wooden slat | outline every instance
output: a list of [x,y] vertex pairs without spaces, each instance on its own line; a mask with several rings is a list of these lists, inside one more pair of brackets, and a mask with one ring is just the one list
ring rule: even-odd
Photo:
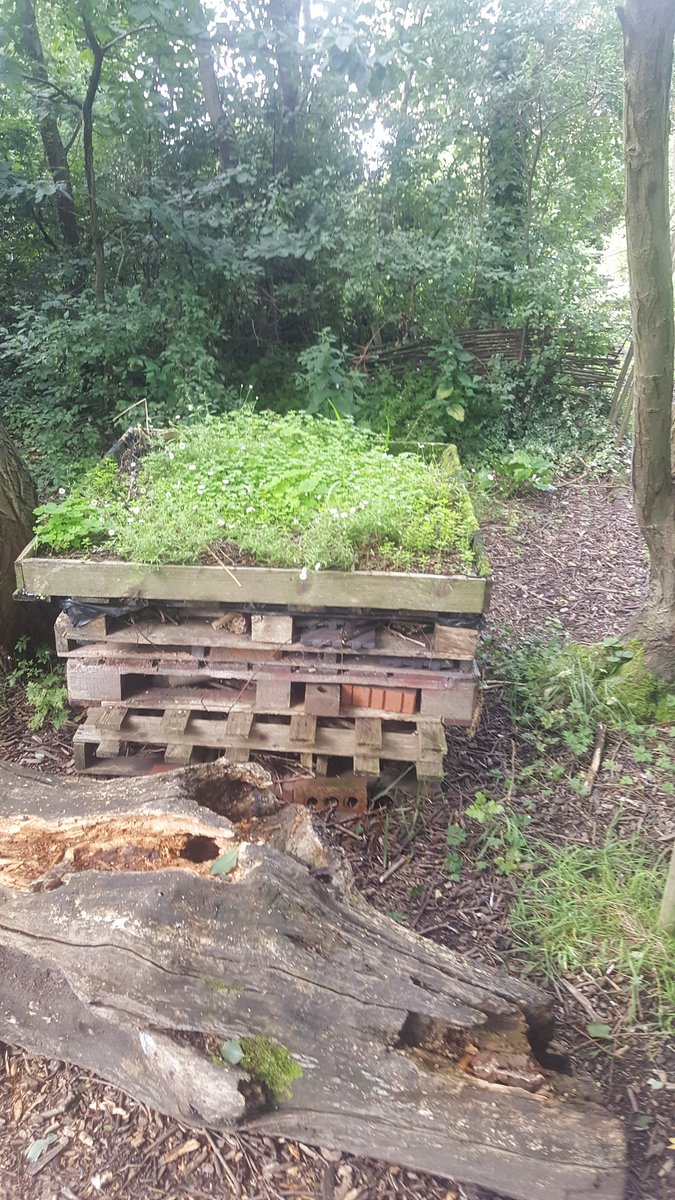
[[364,572],[308,571],[305,579],[297,569],[253,567],[235,567],[231,572],[217,566],[154,566],[145,564],[79,559],[34,557],[34,541],[16,562],[17,588],[35,596],[56,597],[75,596],[83,599],[95,597],[185,601],[214,601],[239,605],[246,603],[268,604],[271,596],[279,606],[298,605],[313,607],[354,607],[390,610],[393,594],[399,609],[411,612],[482,613],[485,596],[485,580],[479,577],[408,574],[396,572]]
[[[281,715],[284,710],[272,707],[268,709],[261,705],[250,695],[244,694],[234,701],[229,690],[222,697],[217,689],[150,688],[145,690],[135,691],[126,698],[126,703],[135,709],[149,709],[162,710],[174,707],[190,709],[193,715],[209,712],[252,717],[256,713],[263,715]],[[342,705],[339,716],[350,719],[362,718],[383,721],[395,719],[412,724],[429,721],[429,714],[417,713],[412,714],[396,713],[382,709]],[[292,714],[306,714],[303,700],[293,703],[288,711]],[[467,721],[456,721],[448,717],[443,717],[444,723],[465,726]],[[104,700],[100,702],[104,707],[118,702]]]
[[[315,756],[352,758],[358,773],[379,774],[381,758],[415,763],[420,777],[439,777],[442,771],[442,754],[430,748],[421,750],[417,733],[382,728],[382,747],[377,754],[356,743],[355,724],[325,721],[317,723],[313,733],[303,717],[303,733],[308,735],[307,741],[291,738],[291,723],[254,721],[247,734],[232,733],[228,721],[211,721],[193,717],[184,735],[173,734],[172,746],[183,746],[191,752],[199,747],[220,750],[236,762],[246,758],[251,751],[299,753],[309,766]],[[130,744],[166,745],[162,727],[162,717],[143,716],[122,709],[123,724],[118,741]],[[85,722],[74,735],[77,769],[90,765],[90,748],[99,748],[105,736],[105,710],[91,709]],[[439,745],[439,737],[425,739]]]
[[444,728],[440,722],[420,722],[417,726],[417,732],[420,754],[429,751],[445,754],[447,747],[447,742]]
[[294,714],[291,718],[289,733],[290,743],[306,743],[310,744],[314,742],[316,735],[317,723],[317,719],[314,715],[298,714]]
[[[63,612],[57,619],[55,629],[58,655],[67,656],[74,646],[95,642],[105,642],[106,646],[136,646],[149,650],[154,647],[179,649],[183,646],[203,645],[208,648],[212,660],[227,660],[230,650],[255,650],[258,654],[276,652],[281,658],[288,653],[326,659],[326,652],[299,641],[281,644],[254,642],[249,633],[238,634],[226,629],[214,629],[212,623],[206,619],[190,618],[177,623],[143,619],[135,620],[113,629],[114,622],[107,621],[105,634],[100,635],[98,621],[76,629]],[[416,630],[408,636],[385,627],[375,630],[375,648],[358,648],[358,656],[377,658],[385,654],[389,657],[414,658],[468,662],[474,658],[479,635],[477,630],[461,627],[440,627],[448,632],[448,651],[440,644],[434,645],[432,624],[428,624],[422,632]]]
[[460,725],[469,725],[472,719],[478,699],[478,683],[467,679],[453,688],[444,689],[426,690],[421,691],[420,710],[422,716],[435,717],[442,717],[450,723]]
[[479,631],[471,629],[437,624],[434,627],[432,646],[434,654],[444,658],[461,660],[474,659],[479,637]]
[[283,614],[253,614],[251,618],[251,639],[255,642],[289,644],[293,642],[293,619],[291,615]]
[[249,735],[253,722],[254,716],[252,709],[247,711],[238,711],[230,712],[227,719],[226,730],[228,737],[246,739]]
[[[249,678],[253,673],[256,679],[280,676],[300,682],[326,682],[352,682],[363,686],[452,688],[461,683],[474,682],[475,672],[464,670],[457,671],[425,669],[421,667],[390,667],[359,656],[340,656],[339,663],[322,665],[323,660],[308,659],[306,655],[289,656],[278,662],[263,658],[264,667],[247,653],[245,659],[223,662],[209,658],[206,665],[199,669],[205,679]],[[196,664],[185,652],[167,648],[152,655],[138,647],[106,647],[104,653],[107,665],[115,664],[123,674],[179,674],[182,670],[193,676]],[[99,662],[103,656],[99,645],[81,646],[70,653],[69,660]]]
[[306,683],[305,688],[304,709],[306,713],[318,716],[338,716],[340,709],[340,684]]
[[354,755],[353,763],[355,773],[376,776],[380,775],[380,760],[377,755],[369,754],[359,753]]
[[382,734],[382,723],[380,719],[373,717],[357,717],[355,721],[355,734],[356,742],[359,747],[365,747],[369,749],[380,750],[382,746],[383,735]]
[[256,703],[262,709],[268,709],[275,712],[290,708],[291,700],[291,678],[273,677],[261,677],[256,680]]
[[[100,758],[116,757],[120,754],[121,738],[114,735],[119,733],[127,715],[127,709],[122,706],[111,706],[101,712],[101,718],[97,725],[100,736],[95,755]],[[86,722],[89,723],[89,716]]]

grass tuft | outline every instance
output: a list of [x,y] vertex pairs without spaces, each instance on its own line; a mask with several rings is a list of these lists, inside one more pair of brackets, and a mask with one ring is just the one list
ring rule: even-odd
[[675,937],[658,930],[657,921],[664,880],[664,866],[651,861],[635,839],[621,840],[611,831],[601,847],[548,848],[545,870],[525,882],[511,908],[510,921],[517,948],[550,978],[584,971],[599,981],[608,975],[629,994],[628,1023],[656,1026],[664,1033],[675,1032]]

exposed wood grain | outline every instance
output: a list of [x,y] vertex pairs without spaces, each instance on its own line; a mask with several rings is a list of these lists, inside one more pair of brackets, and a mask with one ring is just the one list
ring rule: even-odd
[[[554,1030],[549,1001],[537,988],[434,945],[368,907],[354,891],[341,859],[322,845],[305,810],[291,809],[252,819],[257,781],[265,798],[264,771],[215,764],[151,779],[102,784],[35,777],[0,767],[5,822],[24,840],[5,839],[4,886],[0,886],[0,1037],[39,1053],[76,1062],[195,1128],[244,1128],[372,1156],[494,1189],[517,1200],[620,1200],[623,1194],[624,1146],[620,1126],[605,1109],[586,1100],[570,1076],[558,1077],[541,1060]],[[139,860],[133,872],[100,857],[103,849],[92,835],[92,808],[99,833],[123,815],[130,846],[152,822],[203,829],[205,860],[168,867]],[[259,1087],[240,1092],[244,1070],[213,1065],[209,1048],[231,1037],[264,1036],[286,1046],[303,1068],[290,1096],[273,1110]],[[472,1068],[476,1054],[490,1059],[505,1054],[517,1058],[521,1084],[495,1083]],[[53,839],[59,832],[73,852],[53,891],[39,890],[31,885],[64,863],[54,862]],[[209,858],[223,844],[238,844],[238,865],[226,878],[208,875]],[[236,778],[247,793],[247,840],[236,830]],[[197,807],[198,800],[222,804],[226,817]]]

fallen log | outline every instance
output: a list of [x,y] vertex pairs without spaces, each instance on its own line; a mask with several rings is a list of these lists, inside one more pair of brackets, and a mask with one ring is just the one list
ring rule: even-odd
[[373,910],[355,893],[344,857],[321,838],[304,808],[282,808],[260,767],[222,762],[148,778],[111,781],[36,776],[0,765],[0,1039],[32,1051],[74,1062],[123,1088],[134,1097],[194,1127],[244,1128],[344,1150],[483,1185],[520,1200],[618,1200],[623,1194],[624,1139],[618,1123],[567,1074],[551,1048],[553,1025],[548,998],[538,989],[429,942]]

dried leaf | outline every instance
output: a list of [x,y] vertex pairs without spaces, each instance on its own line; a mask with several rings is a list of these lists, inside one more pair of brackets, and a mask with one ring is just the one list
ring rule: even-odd
[[169,1164],[179,1158],[188,1154],[193,1153],[200,1148],[200,1143],[197,1139],[192,1138],[175,1149],[164,1155],[162,1160],[165,1164]]

